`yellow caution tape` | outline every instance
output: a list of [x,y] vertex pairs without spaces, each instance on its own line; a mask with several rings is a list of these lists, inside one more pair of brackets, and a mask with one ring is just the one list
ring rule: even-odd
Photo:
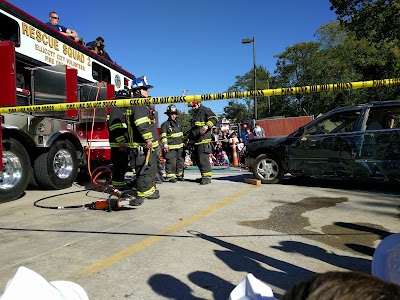
[[260,97],[297,94],[319,92],[337,91],[341,90],[392,86],[400,83],[400,78],[393,78],[391,79],[386,79],[366,81],[338,83],[297,87],[293,87],[270,89],[252,91],[234,92],[211,94],[196,95],[176,96],[163,97],[141,98],[124,99],[114,100],[103,100],[83,102],[65,103],[42,105],[7,107],[0,108],[0,113],[23,113],[38,112],[59,111],[102,108],[119,107],[126,107],[139,105],[162,104],[186,102],[198,101],[221,100],[240,98]]

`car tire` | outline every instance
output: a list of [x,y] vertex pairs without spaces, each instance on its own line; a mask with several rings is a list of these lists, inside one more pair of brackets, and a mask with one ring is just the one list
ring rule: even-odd
[[284,172],[283,170],[282,163],[277,159],[269,155],[261,154],[254,161],[252,167],[252,171],[255,177],[265,184],[274,184],[280,182],[283,177]]
[[34,167],[35,178],[39,186],[46,189],[62,189],[70,187],[76,179],[78,171],[78,162],[76,150],[72,143],[67,140],[59,140],[52,145],[48,151],[42,154],[35,160]]
[[31,176],[31,167],[29,155],[21,143],[12,138],[4,138],[2,142],[3,158],[2,156],[4,171],[4,176],[0,180],[0,203],[14,200],[18,198],[23,194],[27,187]]

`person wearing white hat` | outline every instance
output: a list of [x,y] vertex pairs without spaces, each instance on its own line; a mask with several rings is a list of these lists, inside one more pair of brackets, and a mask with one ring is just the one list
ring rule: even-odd
[[[146,199],[158,199],[160,196],[159,191],[155,185],[157,170],[157,160],[158,156],[157,151],[159,147],[158,138],[159,140],[156,122],[156,113],[154,109],[151,105],[139,105],[126,108],[126,117],[128,129],[129,146],[132,150],[133,157],[132,160],[136,173],[136,177],[137,197],[138,201]],[[147,82],[146,76],[134,79],[131,84],[132,93],[134,98],[149,98],[148,90],[154,87]]]

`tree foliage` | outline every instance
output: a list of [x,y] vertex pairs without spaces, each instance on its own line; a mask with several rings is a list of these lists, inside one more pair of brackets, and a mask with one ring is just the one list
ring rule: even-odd
[[[288,46],[282,53],[275,55],[277,61],[273,77],[263,66],[257,66],[257,89],[267,89],[267,82],[270,88],[274,88],[370,80],[375,80],[398,77],[400,69],[400,4],[395,0],[330,0],[332,5],[331,9],[336,11],[339,21],[333,21],[320,27],[316,32],[314,41],[307,41]],[[366,102],[398,99],[400,94],[400,85],[390,87],[384,87],[280,96],[270,97],[271,107],[268,107],[267,97],[258,98],[258,118],[263,118],[271,116],[294,116],[323,113],[338,107]],[[240,113],[240,107],[236,101],[232,101],[224,111],[234,119],[253,116],[253,99],[245,99],[244,113]],[[228,91],[253,90],[253,69],[244,75],[236,77],[236,81],[233,86],[229,87]]]
[[[382,79],[387,78],[397,77],[400,70],[400,3],[396,0],[330,0],[332,5],[330,10],[334,10],[340,20],[340,24],[352,34],[353,40],[357,40],[359,46],[355,49],[357,57],[354,63],[355,67],[364,80]],[[384,100],[396,98],[400,91],[398,87],[392,87],[390,88],[380,88],[372,90],[371,95],[378,100]]]
[[183,132],[186,139],[187,135],[186,133],[190,130],[191,126],[191,117],[190,113],[185,113],[178,110],[178,119],[181,124],[182,124]]
[[[240,100],[230,101],[228,106],[226,110],[224,108],[224,116],[228,119],[234,119],[241,122],[247,120],[254,118],[254,98],[246,98]],[[229,92],[240,91],[248,91],[254,89],[254,72],[255,71],[251,70],[242,76],[236,76],[236,81],[233,86],[229,87],[227,91]],[[273,85],[275,81],[274,79],[264,66],[256,66],[256,81],[257,89],[267,89],[267,87]],[[269,110],[268,105],[268,97],[257,97],[257,111],[258,115],[267,115]],[[238,106],[240,101],[244,101],[245,104]],[[239,113],[238,108],[241,107],[244,111]]]
[[230,101],[228,106],[224,108],[224,117],[234,122],[242,122],[243,120],[250,119],[249,116],[249,112],[245,104],[238,103],[238,101],[237,100],[233,100],[231,101]]
[[365,38],[371,42],[380,43],[382,40],[386,42],[396,40],[400,40],[400,5],[397,0],[330,0],[332,5],[330,9],[334,10],[342,24],[356,34],[357,38]]

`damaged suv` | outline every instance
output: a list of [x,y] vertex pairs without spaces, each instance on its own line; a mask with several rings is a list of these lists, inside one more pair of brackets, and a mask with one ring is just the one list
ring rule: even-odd
[[301,127],[286,137],[276,137],[256,139],[246,144],[245,155],[245,165],[251,169],[255,177],[263,183],[278,183],[287,172],[293,175],[301,175],[320,178],[331,178],[365,180],[398,183],[400,179],[400,101],[381,101],[340,108],[329,112]]

